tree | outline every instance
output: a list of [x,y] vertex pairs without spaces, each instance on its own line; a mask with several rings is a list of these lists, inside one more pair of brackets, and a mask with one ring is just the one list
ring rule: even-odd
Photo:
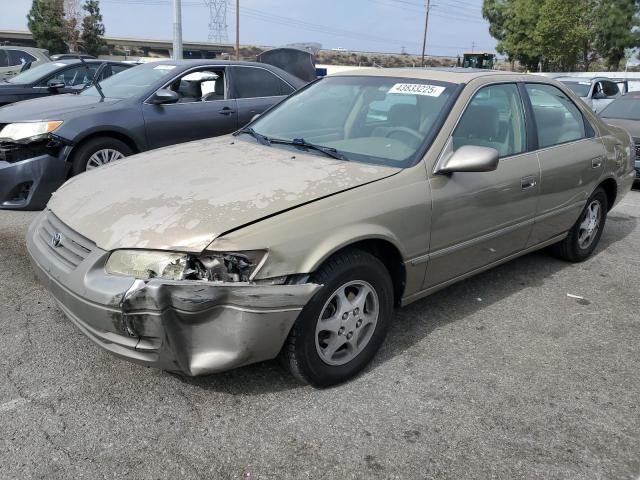
[[637,15],[639,6],[635,0],[603,0],[597,9],[596,38],[596,48],[605,61],[609,69],[618,70],[621,62],[625,55],[625,49],[638,47],[640,36],[636,30],[639,24]]
[[575,0],[568,2],[564,0],[545,0],[539,11],[539,16],[534,36],[544,60],[546,70],[571,71],[575,70],[579,60],[583,56],[585,45],[590,46],[595,36],[590,23],[592,12],[586,8],[590,0]]
[[48,50],[52,53],[66,53],[68,50],[65,42],[66,38],[66,24],[64,16],[64,9],[63,0],[33,0],[31,8],[27,16],[29,29],[37,46]]
[[508,56],[511,61],[518,60],[526,69],[534,70],[540,62],[545,70],[571,70],[578,67],[588,70],[592,62],[599,57],[603,58],[611,69],[618,69],[621,61],[625,56],[625,50],[636,47],[640,44],[639,19],[640,0],[483,0],[483,17],[489,21],[489,33],[498,40],[497,51]]
[[82,27],[81,42],[86,53],[97,56],[105,50],[106,43],[102,37],[105,33],[105,29],[100,11],[98,0],[87,0],[83,7],[86,12],[86,14],[82,21]]

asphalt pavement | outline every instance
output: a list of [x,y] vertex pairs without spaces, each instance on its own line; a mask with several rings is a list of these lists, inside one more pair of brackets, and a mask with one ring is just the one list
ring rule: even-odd
[[543,252],[534,253],[460,283],[396,312],[387,342],[370,368],[355,381],[322,391],[296,383],[276,362],[268,362],[213,376],[189,379],[122,361],[99,349],[68,321],[31,273],[23,239],[33,213],[0,211],[0,479],[44,478],[142,478],[366,479],[389,478],[414,479],[640,479],[640,192],[632,192],[610,215],[596,256],[582,264],[567,264]]

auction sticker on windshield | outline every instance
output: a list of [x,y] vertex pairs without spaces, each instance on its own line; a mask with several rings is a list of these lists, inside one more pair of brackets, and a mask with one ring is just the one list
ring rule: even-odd
[[398,83],[391,88],[388,93],[420,95],[430,96],[435,97],[439,97],[444,91],[446,87],[424,84],[420,84]]

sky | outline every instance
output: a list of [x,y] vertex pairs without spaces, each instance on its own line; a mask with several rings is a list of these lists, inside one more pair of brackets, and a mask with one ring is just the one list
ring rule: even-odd
[[[399,53],[403,48],[410,53],[421,53],[424,26],[425,1],[419,0],[240,0],[241,24],[240,43],[267,46],[280,46],[297,42],[319,42],[325,48],[344,48],[348,50]],[[494,51],[496,41],[488,34],[488,25],[481,17],[481,0],[432,0],[426,54],[454,56],[470,50]],[[171,40],[172,34],[172,15],[171,0],[99,0],[107,36]],[[184,41],[208,41],[209,10],[206,0],[182,0],[183,36]],[[0,0],[0,30],[27,30],[26,17],[32,0]],[[227,15],[229,43],[235,42],[235,0],[230,0]]]

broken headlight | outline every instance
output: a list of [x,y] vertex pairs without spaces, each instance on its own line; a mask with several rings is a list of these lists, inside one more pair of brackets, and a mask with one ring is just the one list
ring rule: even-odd
[[148,279],[157,278],[169,280],[202,280],[216,282],[247,282],[253,279],[266,256],[267,251],[259,250],[236,252],[216,252],[206,251],[200,254],[179,253],[163,251],[141,250],[116,250],[110,256],[105,267],[107,273],[112,274],[130,276],[141,279]]

